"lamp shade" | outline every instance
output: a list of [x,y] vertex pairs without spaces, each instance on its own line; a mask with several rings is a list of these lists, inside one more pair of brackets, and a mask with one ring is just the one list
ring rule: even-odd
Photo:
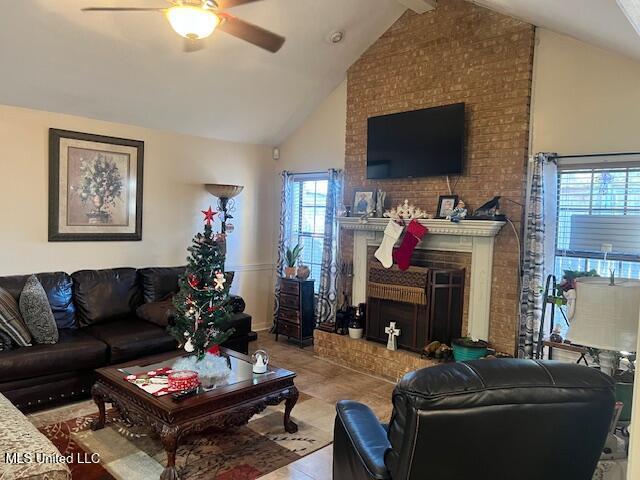
[[176,5],[166,10],[166,16],[171,26],[179,35],[193,40],[205,38],[211,35],[221,20],[210,10],[199,7],[187,5]]
[[636,351],[637,333],[640,316],[640,280],[617,279],[615,285],[611,286],[608,278],[590,277],[576,279],[576,296],[575,313],[566,336],[571,342],[604,350],[618,351]]
[[242,191],[244,187],[242,186],[223,184],[206,184],[205,186],[208,192],[214,196],[218,198],[224,198],[229,199],[234,197],[238,195]]

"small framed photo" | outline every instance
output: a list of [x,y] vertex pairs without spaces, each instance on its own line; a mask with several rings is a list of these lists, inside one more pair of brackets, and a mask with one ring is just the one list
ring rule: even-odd
[[368,214],[370,214],[375,211],[376,205],[376,196],[375,191],[355,191],[354,198],[353,209],[352,211],[354,216],[358,216]]
[[144,146],[142,141],[125,139],[54,129],[49,130],[49,241],[140,241],[142,237],[142,201]]
[[458,202],[458,195],[445,195],[439,197],[438,205],[437,209],[436,218],[446,218],[453,211],[456,206]]

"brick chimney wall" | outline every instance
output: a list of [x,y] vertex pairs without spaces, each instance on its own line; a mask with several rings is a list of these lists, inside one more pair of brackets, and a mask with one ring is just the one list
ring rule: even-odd
[[[467,119],[465,168],[462,177],[451,177],[451,185],[471,211],[497,194],[524,204],[534,41],[534,26],[461,0],[439,0],[437,9],[421,15],[408,11],[351,66],[348,73],[345,173],[346,177],[345,204],[351,206],[355,189],[379,189],[388,192],[388,206],[397,204],[406,198],[415,205],[435,213],[439,195],[448,194],[445,177],[378,181],[366,179],[367,117],[456,103],[465,101]],[[490,333],[490,342],[500,351],[515,352],[518,311],[518,246],[512,229],[507,225],[497,237],[494,257]],[[523,213],[518,205],[503,201],[502,209],[514,222],[520,233]],[[347,260],[352,254],[352,235],[346,231],[343,237],[343,254]]]

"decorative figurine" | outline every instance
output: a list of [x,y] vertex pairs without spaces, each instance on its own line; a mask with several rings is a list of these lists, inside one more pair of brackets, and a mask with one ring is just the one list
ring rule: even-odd
[[401,334],[401,330],[396,328],[396,322],[390,322],[389,326],[385,328],[385,332],[389,336],[387,344],[387,349],[393,351],[397,350],[397,337]]
[[560,325],[556,325],[553,330],[553,331],[550,336],[550,341],[558,343],[563,343],[563,338],[561,335]]
[[433,218],[432,214],[429,214],[423,210],[409,203],[406,198],[403,203],[398,205],[398,206],[386,211],[383,216],[395,220],[427,219]]
[[467,210],[465,204],[461,199],[451,213],[447,215],[446,219],[454,223],[458,223],[462,220],[466,218],[467,214]]
[[495,197],[481,206],[473,212],[472,219],[479,220],[488,220],[503,221],[507,218],[500,213],[500,196],[495,196]]
[[253,373],[261,374],[267,372],[269,360],[269,356],[266,351],[262,350],[257,350],[251,357],[253,365]]
[[380,218],[381,217],[383,216],[384,208],[386,197],[386,192],[379,190],[376,193],[376,217]]

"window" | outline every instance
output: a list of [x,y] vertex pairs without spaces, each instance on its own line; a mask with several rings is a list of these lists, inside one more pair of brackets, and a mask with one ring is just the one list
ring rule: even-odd
[[[328,184],[328,175],[304,174],[294,176],[292,188],[292,215],[291,236],[289,244],[292,248],[297,243],[303,246],[300,261],[311,269],[311,278],[319,279],[322,266],[322,258],[324,243],[325,216]],[[315,281],[314,286],[317,294],[319,287],[319,281]]]
[[[557,223],[555,274],[559,282],[565,270],[578,270],[587,271],[594,269],[602,276],[608,276],[613,268],[617,277],[640,278],[640,164],[631,162],[610,165],[604,164],[588,166],[559,166],[558,180]],[[603,252],[610,250],[605,259]]]

